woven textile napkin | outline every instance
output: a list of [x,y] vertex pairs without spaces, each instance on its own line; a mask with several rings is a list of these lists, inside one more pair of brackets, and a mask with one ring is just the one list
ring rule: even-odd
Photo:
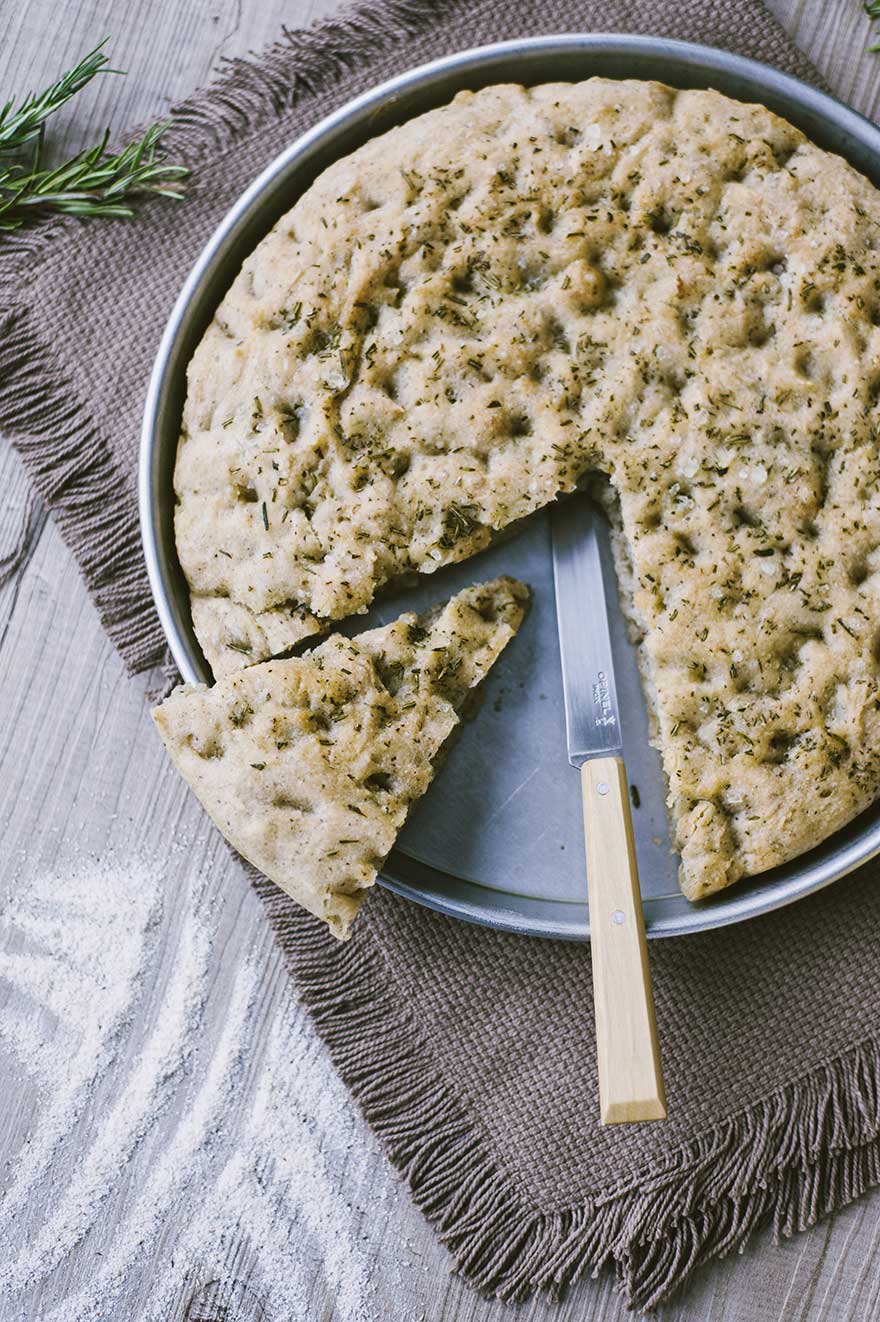
[[[598,1124],[589,960],[583,947],[510,937],[454,922],[378,891],[370,898],[351,942],[342,946],[265,881],[255,879],[297,984],[350,1089],[469,1280],[506,1298],[555,1289],[611,1261],[629,1301],[644,1307],[668,1298],[702,1260],[736,1249],[762,1223],[788,1235],[879,1182],[878,1083],[880,1076],[880,892],[873,866],[795,906],[737,927],[652,945],[652,962],[670,1113],[668,1124],[601,1128]],[[140,556],[134,477],[140,409],[161,328],[189,266],[226,208],[275,154],[328,111],[379,80],[445,52],[511,36],[577,30],[639,31],[647,20],[645,6],[632,0],[483,0],[482,4],[379,1],[303,34],[292,34],[254,63],[235,63],[218,84],[179,107],[167,147],[193,169],[186,203],[148,202],[137,222],[58,222],[0,241],[0,417],[77,558],[106,627],[133,672],[161,662],[163,643]],[[758,0],[657,0],[648,16],[653,32],[736,49],[808,78],[816,76]]]

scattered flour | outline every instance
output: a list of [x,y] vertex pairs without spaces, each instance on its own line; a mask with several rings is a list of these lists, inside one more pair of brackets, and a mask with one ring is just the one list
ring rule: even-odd
[[[5,1172],[0,1197],[0,1299],[9,1303],[4,1317],[38,1316],[46,1322],[117,1318],[122,1293],[131,1308],[132,1281],[142,1282],[139,1317],[146,1322],[224,1318],[258,1322],[312,1322],[323,1305],[313,1295],[315,1260],[335,1300],[333,1322],[372,1322],[378,1316],[358,1211],[349,1207],[337,1169],[373,1159],[351,1103],[303,1013],[287,995],[278,996],[266,1027],[266,970],[248,961],[218,978],[217,918],[192,884],[171,915],[163,913],[163,888],[155,868],[141,865],[76,871],[18,887],[0,925],[0,998],[18,1008],[0,1012],[0,1056],[39,1101],[30,1134]],[[374,1197],[395,1197],[395,1186],[378,1163]],[[70,1285],[69,1259],[75,1250],[89,1261]]]

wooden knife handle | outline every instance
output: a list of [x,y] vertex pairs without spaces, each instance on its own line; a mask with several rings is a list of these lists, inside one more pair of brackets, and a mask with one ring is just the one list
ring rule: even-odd
[[622,759],[610,757],[586,761],[581,768],[586,861],[587,868],[601,1119],[604,1124],[662,1119],[667,1116],[663,1085],[625,768]]

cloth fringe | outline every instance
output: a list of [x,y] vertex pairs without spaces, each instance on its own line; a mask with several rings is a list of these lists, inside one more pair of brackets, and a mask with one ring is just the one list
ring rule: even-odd
[[159,705],[182,681],[182,677],[173,658],[170,648],[166,648],[156,675],[146,693],[147,699],[151,705]]
[[[51,354],[27,308],[17,308],[0,319],[3,371],[0,380],[0,421],[24,459],[37,492],[57,517],[63,534],[75,543],[81,568],[104,625],[119,647],[132,673],[147,669],[160,662],[164,647],[142,559],[136,500],[128,479],[118,470],[86,406],[76,399],[66,380],[56,371]],[[15,239],[17,253],[37,254],[57,236],[57,228]],[[0,262],[0,305],[18,283],[6,252]]]
[[19,525],[8,548],[0,551],[0,590],[27,564],[47,517],[47,513],[34,488],[29,484],[26,491],[25,502]]
[[376,54],[417,35],[461,6],[461,0],[368,0],[305,30],[282,29],[283,38],[261,53],[258,61],[241,58],[224,59],[225,73],[220,79],[171,112],[172,128],[165,140],[168,153],[181,157],[192,167],[258,132],[262,119],[276,118],[294,106],[302,96],[316,94],[358,68]]
[[704,1262],[742,1249],[756,1230],[770,1226],[775,1241],[799,1232],[880,1182],[880,1043],[868,1039],[684,1144],[657,1169],[627,1172],[616,1186],[571,1208],[536,1211],[519,1179],[490,1156],[490,1141],[475,1128],[474,1118],[434,1066],[419,1026],[395,995],[393,981],[375,942],[336,943],[315,921],[294,911],[274,885],[251,873],[304,1000],[344,1080],[424,1213],[435,1226],[461,1273],[473,1286],[506,1302],[520,1302],[536,1291],[557,1299],[572,1284],[609,1266],[629,1307],[649,1311],[671,1298]]

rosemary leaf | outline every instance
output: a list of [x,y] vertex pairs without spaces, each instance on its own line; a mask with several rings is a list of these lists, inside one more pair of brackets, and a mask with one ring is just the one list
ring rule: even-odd
[[[871,19],[876,19],[880,18],[880,0],[864,0],[863,6],[866,13]],[[876,42],[867,47],[869,52],[876,52],[880,51],[880,42]]]
[[[44,214],[55,213],[85,217],[129,217],[134,214],[129,201],[148,192],[178,199],[183,195],[172,185],[188,173],[185,167],[166,162],[158,146],[168,124],[160,122],[148,128],[138,140],[116,154],[107,152],[108,133],[94,146],[51,168],[41,164],[45,122],[100,72],[120,73],[108,67],[103,42],[41,94],[30,94],[18,106],[11,100],[0,108],[0,231],[14,230]],[[21,159],[21,152],[30,144],[34,146],[29,160]]]
[[123,71],[107,68],[107,58],[102,49],[109,37],[102,42],[76,65],[41,93],[28,95],[18,106],[10,99],[0,110],[0,154],[5,155],[18,151],[28,143],[42,136],[46,120],[63,106],[100,72],[119,74]]

